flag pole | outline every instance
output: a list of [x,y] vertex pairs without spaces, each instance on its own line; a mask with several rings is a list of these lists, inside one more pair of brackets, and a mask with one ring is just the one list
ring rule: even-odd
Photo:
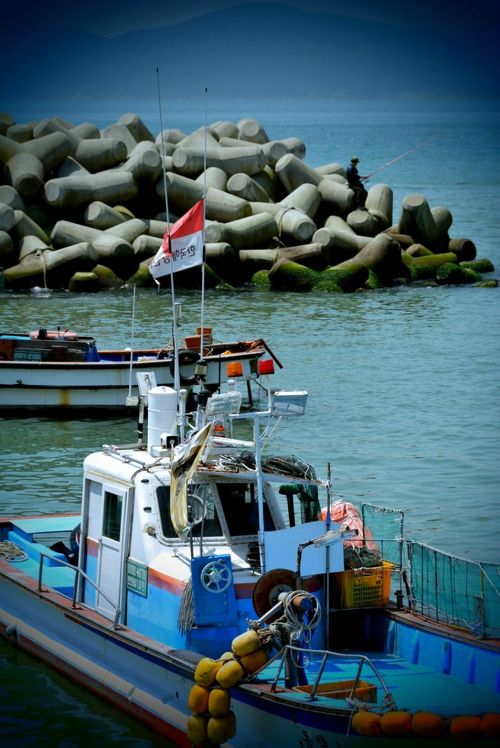
[[206,214],[205,209],[207,186],[207,176],[206,172],[207,168],[207,94],[208,90],[205,86],[205,117],[204,140],[204,177],[203,200],[203,261],[201,267],[201,323],[200,350],[200,359],[203,359],[204,337],[204,309],[205,287],[205,256],[206,252],[205,239],[205,224]]
[[132,309],[131,337],[130,352],[129,384],[128,393],[128,397],[131,398],[132,384],[133,358],[133,352],[135,343],[134,338],[135,320],[136,298],[136,285],[134,282],[133,286]]
[[[179,394],[180,386],[179,360],[178,353],[177,329],[180,325],[180,305],[177,306],[175,300],[175,292],[173,274],[173,262],[170,262],[170,276],[172,304],[172,326],[174,350],[174,389]],[[167,182],[166,172],[164,139],[162,113],[160,89],[160,83],[159,70],[157,66],[156,70],[160,126],[163,173],[163,178],[165,201],[165,209],[167,225],[167,235],[170,247],[170,225]],[[158,282],[158,291],[161,285]]]

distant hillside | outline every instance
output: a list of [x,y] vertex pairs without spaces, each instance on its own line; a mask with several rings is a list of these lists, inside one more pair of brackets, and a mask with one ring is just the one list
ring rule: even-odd
[[5,97],[63,95],[87,97],[104,96],[136,97],[155,95],[156,87],[155,68],[159,67],[167,94],[176,97],[197,95],[206,85],[212,97],[293,98],[334,96],[367,97],[414,95],[437,96],[499,96],[500,88],[494,29],[489,36],[463,36],[391,27],[324,14],[311,13],[281,5],[247,4],[167,28],[128,33],[110,40],[90,34],[28,27],[27,22],[11,31],[2,45],[2,63],[0,71],[0,91]]

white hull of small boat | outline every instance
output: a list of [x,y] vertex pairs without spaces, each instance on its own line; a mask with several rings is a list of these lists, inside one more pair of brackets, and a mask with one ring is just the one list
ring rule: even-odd
[[[0,410],[39,409],[125,409],[127,395],[138,396],[136,373],[141,372],[153,372],[157,386],[173,386],[173,377],[171,361],[145,357],[144,359],[133,363],[132,372],[129,362],[108,362],[88,363],[84,362],[28,363],[0,361]],[[216,387],[228,379],[227,368],[228,362],[241,363],[241,372],[238,376],[250,381],[259,375],[254,373],[256,367],[251,365],[259,358],[257,354],[228,356],[222,356],[208,363],[206,383],[209,387]],[[191,382],[193,363],[183,365],[181,360],[180,372],[182,384]]]
[[[98,350],[92,337],[66,332],[59,334],[41,330],[42,338],[37,332],[26,335],[0,334],[0,412],[27,410],[126,410],[128,397],[138,397],[137,375],[149,373],[156,386],[175,386],[176,364],[178,366],[179,386],[188,388],[201,383],[195,376],[195,366],[200,358],[200,351],[192,347],[179,349],[178,364],[175,363],[173,349],[136,349]],[[247,380],[250,404],[252,399],[250,384],[262,375],[274,373],[274,362],[281,365],[262,338],[252,341],[220,343],[212,343],[204,349],[203,356],[206,372],[203,376],[203,383],[212,393],[231,378]]]

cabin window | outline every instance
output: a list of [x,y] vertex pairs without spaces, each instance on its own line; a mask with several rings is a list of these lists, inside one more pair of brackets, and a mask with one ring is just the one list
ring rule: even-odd
[[193,528],[193,537],[200,537],[203,532],[203,537],[222,537],[223,533],[215,504],[212,488],[209,484],[198,484],[193,487],[192,493],[195,498],[191,499],[193,507],[194,518],[202,517],[203,519],[195,524]]
[[[219,483],[217,487],[227,524],[231,536],[256,535],[259,529],[258,506],[255,485],[251,483]],[[272,530],[276,529],[266,501],[264,499],[264,530]]]
[[[188,504],[191,504],[193,508],[193,519],[196,521],[192,531],[193,537],[200,537],[202,532],[204,537],[221,537],[223,534],[215,506],[213,495],[209,486],[205,484],[194,486],[188,497]],[[170,512],[170,486],[159,486],[156,491],[157,495],[162,533],[165,538],[175,538],[177,536],[172,524]],[[194,495],[195,498],[190,498]]]
[[284,515],[287,519],[287,524],[292,527],[298,524],[302,524],[315,521],[319,519],[321,508],[318,495],[318,488],[314,485],[288,484],[282,484],[279,489],[280,501]]
[[173,538],[177,536],[172,524],[170,513],[170,486],[164,486],[162,485],[157,488],[156,492],[158,503],[162,531],[162,535],[167,538]]
[[108,491],[104,491],[104,507],[103,528],[102,532],[103,536],[107,537],[113,540],[120,541],[121,522],[123,498],[118,495]]

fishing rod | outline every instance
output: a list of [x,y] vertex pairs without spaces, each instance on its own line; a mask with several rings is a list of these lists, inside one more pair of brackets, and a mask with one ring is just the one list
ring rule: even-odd
[[394,158],[383,165],[379,167],[365,177],[362,177],[362,181],[366,181],[374,175],[400,160],[408,155],[413,152],[422,147],[429,142],[440,136],[438,135],[434,135]]

